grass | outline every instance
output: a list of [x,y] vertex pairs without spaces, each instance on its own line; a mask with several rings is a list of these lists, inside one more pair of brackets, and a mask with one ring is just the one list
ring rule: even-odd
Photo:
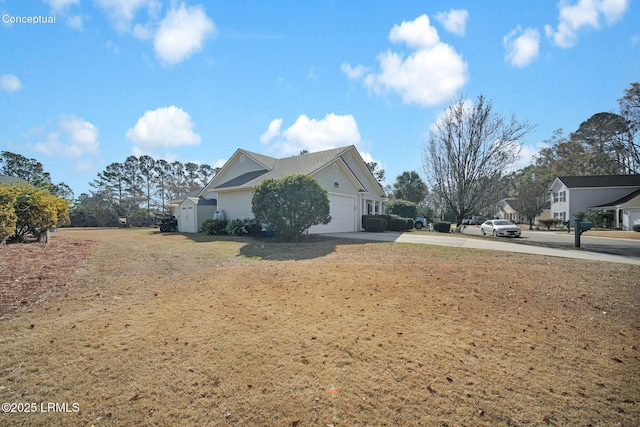
[[[637,425],[640,419],[640,363],[637,345],[640,341],[640,267],[497,252],[389,243],[368,243],[327,239],[295,244],[132,230],[60,230],[38,260],[54,269],[50,259],[57,247],[86,247],[91,251],[75,270],[65,269],[64,284],[45,296],[6,313],[0,324],[0,397],[3,402],[76,402],[80,412],[20,414],[0,412],[0,425],[377,425],[491,426],[496,425]],[[26,269],[37,261],[16,255],[11,262]],[[6,259],[14,248],[0,248]]]

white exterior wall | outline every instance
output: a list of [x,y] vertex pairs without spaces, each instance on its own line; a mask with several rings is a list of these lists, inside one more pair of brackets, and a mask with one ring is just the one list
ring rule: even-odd
[[640,224],[640,209],[626,209],[622,211],[622,227],[623,231],[632,231],[634,225]]
[[[311,177],[315,178],[324,189],[331,193],[338,194],[344,194],[354,196],[358,195],[358,189],[345,173],[343,169],[339,166],[337,162],[335,162],[316,173]],[[337,181],[338,187],[334,186]],[[334,169],[334,164],[336,165]]]
[[224,212],[225,218],[229,220],[234,219],[240,219],[253,218],[254,216],[251,209],[252,205],[253,189],[242,189],[244,190],[230,191],[229,192],[223,191],[218,191],[218,204],[217,206],[218,210]]

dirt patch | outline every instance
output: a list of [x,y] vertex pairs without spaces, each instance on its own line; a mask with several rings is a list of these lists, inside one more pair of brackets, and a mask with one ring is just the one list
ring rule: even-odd
[[[0,423],[15,425],[432,425],[436,426],[549,425],[637,425],[640,418],[640,321],[640,267],[487,251],[390,243],[363,243],[329,239],[301,244],[279,244],[262,240],[218,238],[134,230],[64,230],[54,235],[49,248],[80,248],[77,258],[89,257],[59,278],[65,286],[36,305],[23,304],[20,312],[0,322],[0,397],[3,402],[30,403],[69,402],[68,413],[38,411],[32,414],[0,413]],[[15,255],[11,263],[27,268],[35,262]]]

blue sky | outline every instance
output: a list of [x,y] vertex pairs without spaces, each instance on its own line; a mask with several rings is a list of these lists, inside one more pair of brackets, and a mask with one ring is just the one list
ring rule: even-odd
[[367,160],[377,160],[386,171],[389,185],[406,169],[422,172],[421,155],[430,127],[451,100],[464,95],[472,100],[481,94],[493,101],[494,111],[527,120],[537,128],[525,138],[520,166],[525,166],[557,128],[570,132],[595,113],[617,110],[617,101],[631,82],[640,80],[640,10],[631,0],[512,1],[283,1],[35,0],[0,0],[0,148],[40,160],[55,182],[65,181],[77,195],[90,190],[89,182],[111,162],[123,162],[127,156],[145,154],[171,161],[204,163],[220,167],[238,147],[277,157],[354,144]]

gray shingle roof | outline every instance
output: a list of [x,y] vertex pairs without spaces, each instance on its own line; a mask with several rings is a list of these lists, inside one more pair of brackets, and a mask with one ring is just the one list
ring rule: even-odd
[[640,186],[640,175],[603,175],[601,176],[568,176],[558,177],[558,179],[564,183],[567,188],[580,188],[603,187],[615,187]]
[[309,153],[278,159],[244,150],[242,150],[246,155],[251,157],[255,160],[268,167],[268,171],[263,170],[246,173],[224,183],[217,185],[215,189],[235,187],[253,187],[257,185],[265,179],[279,179],[294,174],[300,174],[309,175],[336,159],[343,153],[349,150],[352,146],[346,146],[313,153]]

